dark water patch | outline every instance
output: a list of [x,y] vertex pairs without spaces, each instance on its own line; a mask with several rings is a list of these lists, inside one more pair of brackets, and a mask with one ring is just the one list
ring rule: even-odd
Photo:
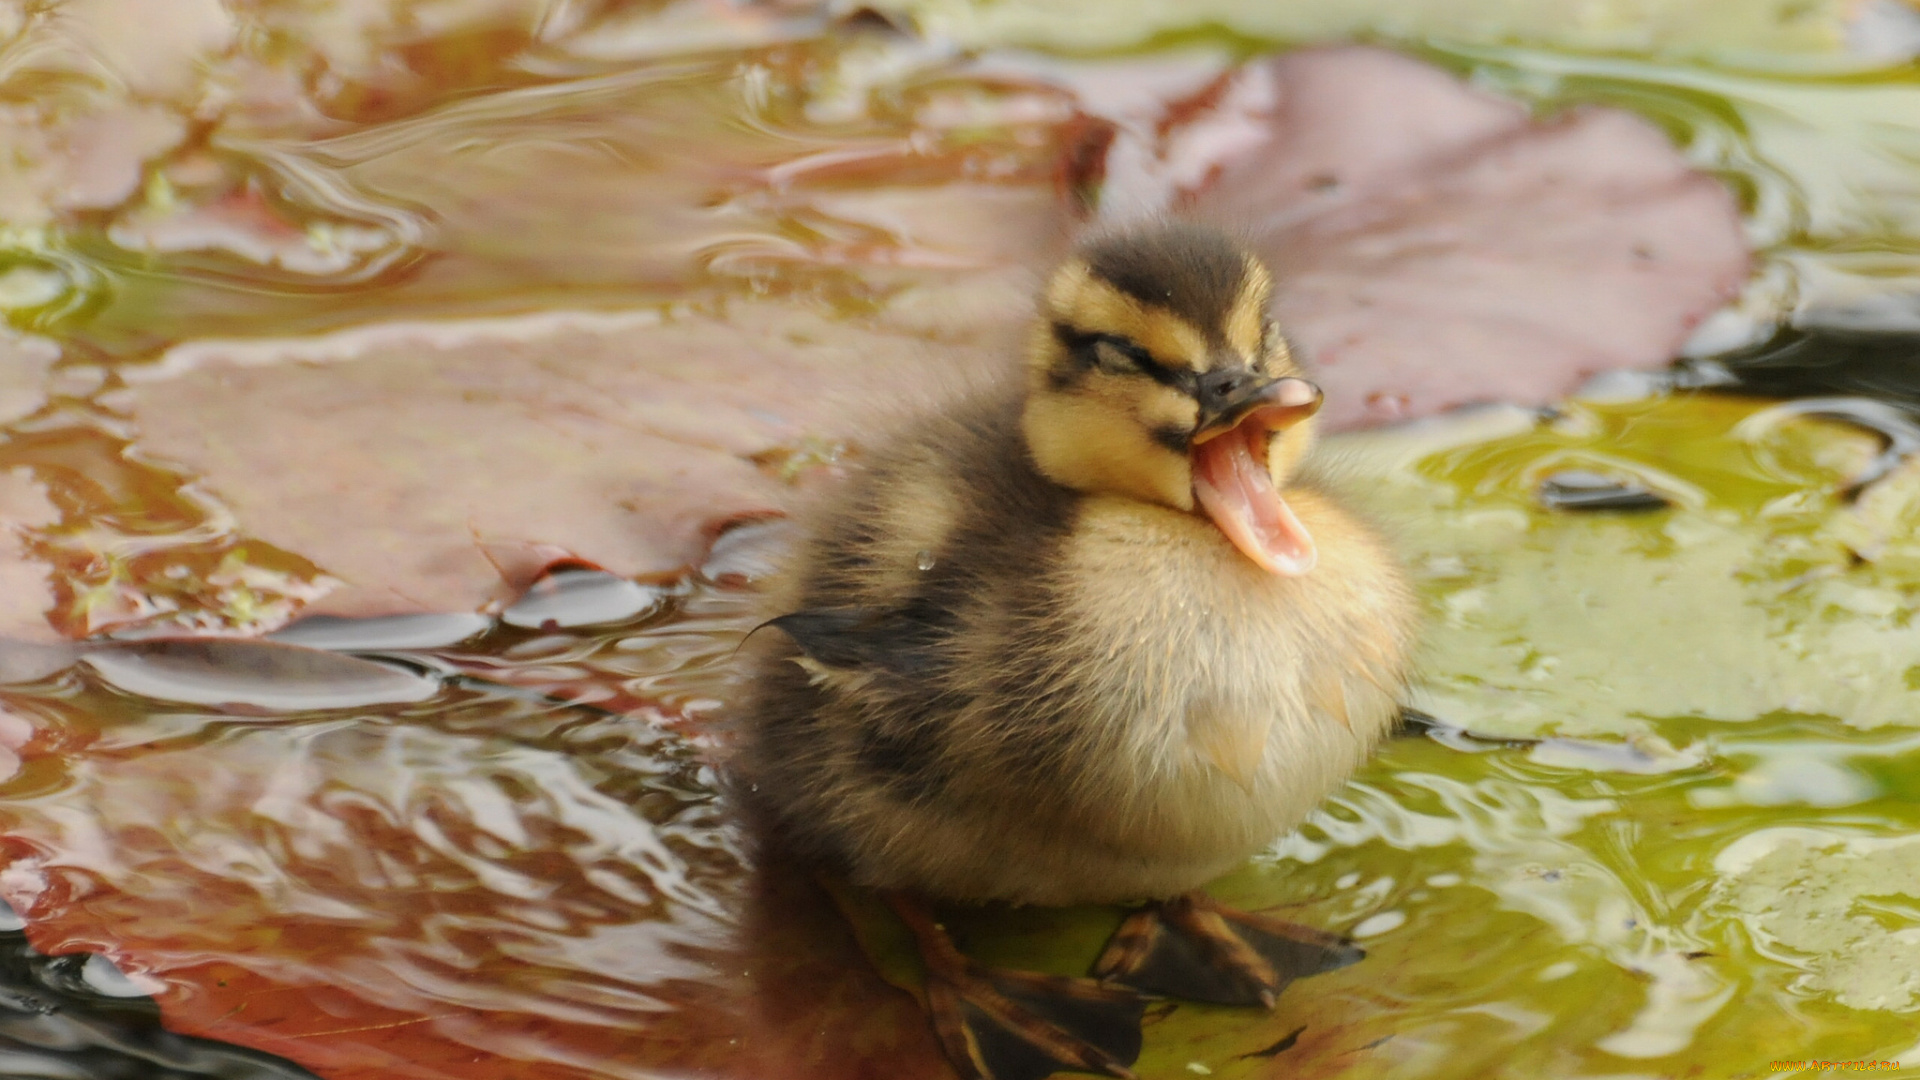
[[1703,360],[1683,363],[1678,370],[1681,385],[1707,385],[1723,391],[1782,398],[1841,396],[1860,396],[1894,404],[1910,410],[1920,410],[1920,333],[1816,327],[1787,327],[1763,343]]
[[1920,447],[1920,333],[1811,326],[1783,328],[1766,342],[1708,358],[1679,361],[1670,378],[1674,387],[1791,400],[1790,413],[1840,420],[1876,433],[1884,440],[1884,451],[1852,479],[1843,495],[1850,499],[1888,474]]
[[32,947],[11,909],[0,908],[0,1074],[13,1077],[85,1077],[94,1080],[185,1080],[204,1077],[225,1080],[317,1080],[315,1074],[289,1060],[223,1042],[177,1034],[164,1029],[158,1003],[128,981],[102,954],[44,955]]

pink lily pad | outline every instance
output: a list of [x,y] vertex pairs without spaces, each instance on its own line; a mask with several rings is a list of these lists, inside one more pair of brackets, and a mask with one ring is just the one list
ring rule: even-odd
[[676,571],[699,562],[721,522],[785,510],[803,481],[861,426],[849,419],[859,390],[899,398],[919,395],[930,348],[960,367],[999,363],[1016,345],[992,333],[938,342],[874,320],[830,320],[795,304],[743,305],[727,320],[696,316],[665,322],[650,314],[535,317],[474,325],[391,327],[295,343],[209,344],[172,354],[180,373],[136,386],[143,448],[208,477],[249,534],[312,559],[344,584],[308,612],[357,615],[470,609],[485,601],[511,599],[542,566],[571,555],[625,576]]
[[1187,140],[1188,153],[1225,152],[1199,173],[1210,178],[1182,195],[1193,213],[1244,228],[1281,279],[1275,305],[1283,323],[1316,364],[1327,395],[1327,419],[1339,427],[1409,418],[1484,399],[1543,404],[1564,396],[1597,371],[1664,364],[1698,322],[1734,296],[1750,270],[1737,205],[1724,185],[1692,168],[1655,126],[1622,111],[1592,108],[1538,120],[1517,103],[1475,90],[1436,68],[1380,48],[1343,47],[1300,51],[1242,68],[1167,115],[1192,117],[1166,132],[1169,147],[1179,147],[1183,130],[1204,124],[1232,131],[1208,104],[1238,107],[1233,123],[1260,122],[1270,137],[1252,146],[1246,138]]

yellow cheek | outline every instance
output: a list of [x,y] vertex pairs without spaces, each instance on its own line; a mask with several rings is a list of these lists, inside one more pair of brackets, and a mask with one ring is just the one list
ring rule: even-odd
[[1189,402],[1183,418],[1177,392],[1143,394],[1136,386],[1123,385],[1138,379],[1109,377],[1093,380],[1073,392],[1038,395],[1029,400],[1024,421],[1028,444],[1041,471],[1056,482],[1082,492],[1120,495],[1182,510],[1192,510],[1191,474],[1186,457],[1156,442],[1152,433],[1158,425],[1192,427],[1194,412]]

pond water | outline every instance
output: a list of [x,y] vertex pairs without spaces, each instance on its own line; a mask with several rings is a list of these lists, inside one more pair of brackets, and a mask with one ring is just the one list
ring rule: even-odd
[[[986,62],[889,16],[780,4],[189,4],[164,33],[104,1],[4,7],[0,114],[24,164],[0,179],[0,304],[22,338],[7,342],[0,499],[30,573],[0,572],[67,639],[9,642],[0,656],[0,893],[19,915],[0,965],[0,1074],[29,1076],[632,1077],[946,1076],[913,998],[897,927],[867,900],[759,857],[718,792],[736,648],[783,533],[771,520],[742,523],[685,572],[623,576],[564,566],[515,602],[376,621],[289,620],[325,606],[342,565],[287,540],[272,515],[302,513],[352,546],[362,522],[341,510],[244,502],[245,456],[220,479],[159,441],[192,347],[439,321],[519,331],[543,314],[724,324],[779,305],[837,325],[902,312],[928,281],[964,280],[954,322],[1020,295],[1017,274],[1056,251],[1086,140],[1087,64],[1248,57],[1289,44],[1279,33],[1369,33],[1542,112],[1605,104],[1646,116],[1737,195],[1757,267],[1740,299],[1704,324],[1672,373],[1604,377],[1547,411],[1497,405],[1329,440],[1345,480],[1397,537],[1430,611],[1416,707],[1434,721],[1397,738],[1304,827],[1212,890],[1222,899],[1357,936],[1365,962],[1291,986],[1272,1015],[1186,1004],[1150,1014],[1140,1076],[1758,1077],[1779,1061],[1897,1061],[1920,1067],[1920,469],[1909,464],[1920,342],[1920,73],[1903,56],[1854,47],[1836,11],[1828,34],[1725,19],[1736,53],[1679,36],[1581,42],[1467,5],[1419,23],[1280,27],[1154,23],[1077,43],[1056,28],[958,22]],[[970,953],[1020,968],[1081,972],[1120,917],[1116,910],[951,912]],[[744,471],[808,486],[854,446],[799,432]],[[1785,362],[1757,347],[1787,323],[1832,328]],[[1600,487],[1634,496],[1592,511],[1555,507],[1541,492]],[[272,370],[337,371],[308,354],[234,365],[222,386]],[[1867,6],[1880,42],[1914,32],[1890,6]],[[939,347],[946,325],[919,312],[908,334]],[[217,411],[179,413],[184,445]]]

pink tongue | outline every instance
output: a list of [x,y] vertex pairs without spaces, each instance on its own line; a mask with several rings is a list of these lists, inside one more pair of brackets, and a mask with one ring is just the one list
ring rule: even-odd
[[1250,435],[1265,445],[1264,430],[1252,423],[1196,446],[1192,452],[1194,491],[1197,501],[1222,532],[1248,557],[1268,572],[1283,576],[1302,576],[1313,569],[1318,555],[1313,540],[1277,491],[1264,461],[1256,461],[1250,450]]

